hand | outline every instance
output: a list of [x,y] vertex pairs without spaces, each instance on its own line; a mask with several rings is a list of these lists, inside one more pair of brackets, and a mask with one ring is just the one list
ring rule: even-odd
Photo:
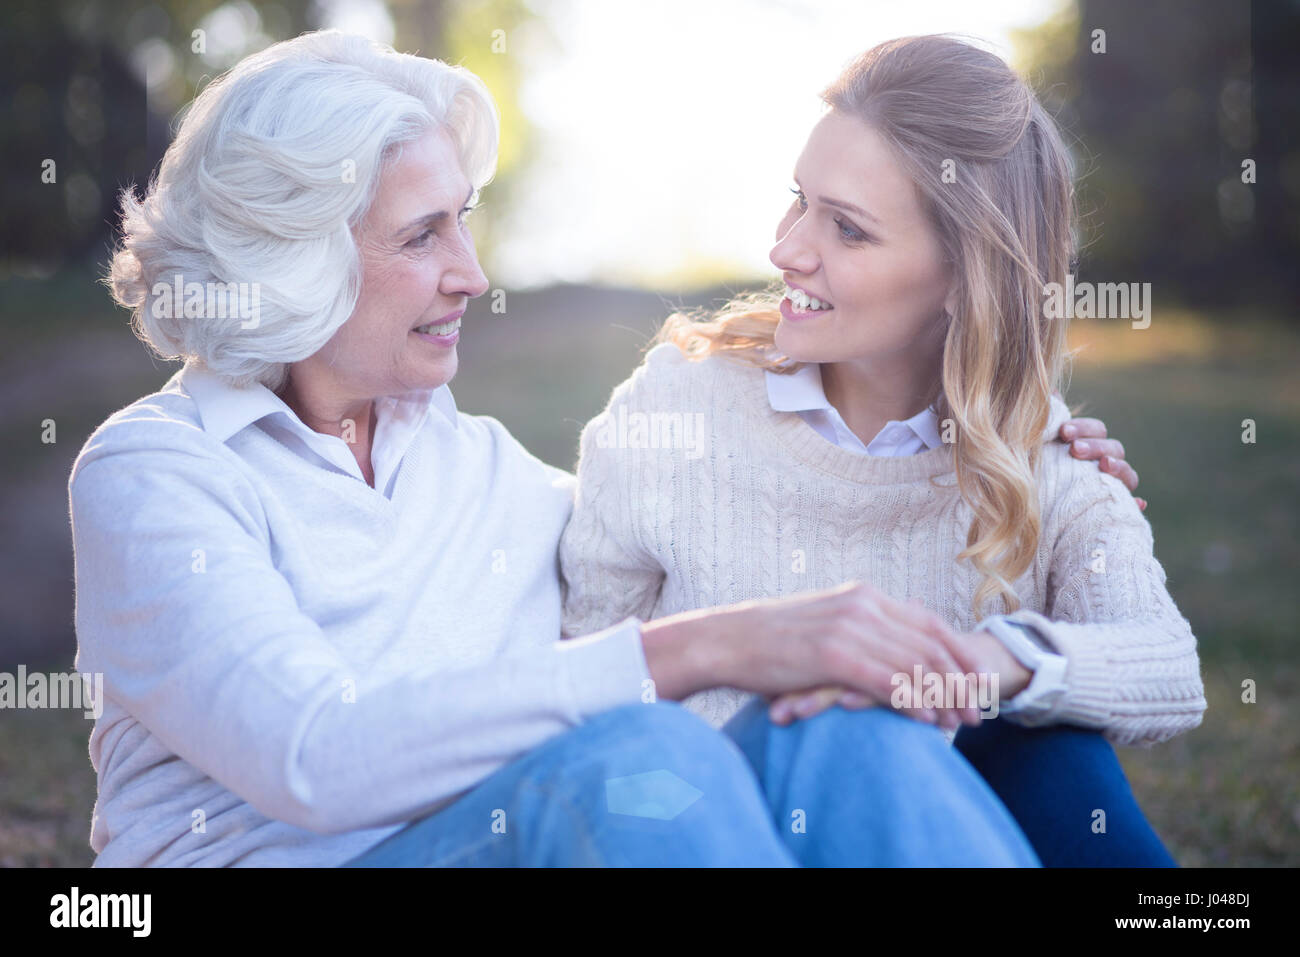
[[[868,584],[849,584],[834,590],[751,604],[757,613],[744,629],[734,654],[732,671],[722,683],[776,697],[817,689],[816,701],[826,707],[831,700],[844,700],[848,707],[892,706],[896,689],[911,702],[914,667],[940,675],[964,675],[986,669],[987,648],[967,640],[917,603],[898,602]],[[958,710],[955,703],[934,709],[913,705],[897,709],[919,720],[955,727],[959,722],[976,723],[981,719],[974,703]],[[832,697],[831,687],[846,688],[857,695]],[[975,686],[967,681],[967,701],[975,702]],[[820,680],[799,680],[816,673]],[[783,717],[778,710],[772,720]]]
[[[996,637],[987,632],[960,633],[961,645],[971,656],[966,659],[974,665],[973,671],[977,676],[981,672],[998,675],[998,701],[1011,699],[1027,686],[1032,676]],[[867,697],[842,685],[827,685],[815,689],[779,695],[772,703],[769,714],[774,724],[785,725],[793,720],[810,718],[837,704],[847,710],[856,710],[877,705]],[[944,727],[956,727],[950,716]]]
[[[1072,455],[1081,460],[1097,460],[1102,470],[1120,479],[1132,493],[1140,482],[1138,474],[1125,460],[1125,450],[1118,440],[1108,439],[1105,423],[1095,418],[1072,418],[1061,426],[1058,435],[1059,439],[1070,444]],[[1144,511],[1147,505],[1146,500],[1135,496],[1139,508]]]

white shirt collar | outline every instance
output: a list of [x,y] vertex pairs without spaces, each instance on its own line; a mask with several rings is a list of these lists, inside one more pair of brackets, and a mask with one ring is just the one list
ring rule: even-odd
[[[248,426],[270,417],[267,431],[292,437],[296,452],[304,448],[358,478],[363,478],[354,456],[340,437],[322,434],[310,429],[282,399],[264,385],[257,383],[245,388],[237,388],[192,360],[180,371],[180,381],[196,404],[204,431],[224,443]],[[375,487],[384,493],[413,435],[423,424],[430,410],[436,408],[453,428],[458,428],[458,411],[448,385],[429,390],[419,390],[375,399],[376,427],[372,441],[371,458],[375,474]]]
[[942,446],[938,420],[932,408],[928,408],[905,420],[891,420],[869,444],[865,444],[847,427],[838,411],[827,400],[822,382],[820,365],[807,362],[792,374],[765,373],[770,406],[776,411],[799,413],[811,427],[838,446],[864,454],[884,456],[913,454]]
[[[180,379],[197,405],[204,430],[223,442],[247,426],[268,415],[281,413],[296,426],[311,431],[282,399],[264,385],[257,383],[245,388],[237,388],[200,365],[190,362],[181,370]],[[402,412],[407,419],[415,409],[437,408],[454,428],[458,426],[457,408],[449,388],[445,385],[432,390],[421,390],[376,399],[377,415],[382,411]]]

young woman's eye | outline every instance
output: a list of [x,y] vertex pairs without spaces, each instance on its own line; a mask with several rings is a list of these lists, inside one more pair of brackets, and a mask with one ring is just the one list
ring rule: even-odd
[[837,217],[834,221],[839,231],[841,237],[848,242],[858,243],[868,241],[872,238],[862,232],[845,220]]
[[806,198],[800,189],[791,187],[790,191],[796,196],[795,202],[801,211],[806,211],[808,203]]

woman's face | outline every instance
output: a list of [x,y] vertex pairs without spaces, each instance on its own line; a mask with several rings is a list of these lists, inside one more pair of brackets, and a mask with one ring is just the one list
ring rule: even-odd
[[[936,348],[941,351],[946,321],[942,313],[953,306],[948,294],[949,279],[939,241],[924,214],[917,191],[879,134],[860,120],[831,111],[815,126],[795,167],[796,197],[779,226],[770,259],[782,272],[787,288],[775,337],[776,348],[794,360],[811,362],[882,361],[934,362]],[[801,290],[822,305],[816,310],[794,290]]]
[[454,145],[444,130],[436,129],[402,147],[400,156],[381,177],[372,206],[356,235],[363,266],[362,287],[353,314],[314,358],[328,366],[341,392],[364,398],[439,387],[454,377],[458,362],[456,343],[467,300],[485,293],[489,284],[480,267],[465,219],[472,201],[472,186],[462,172]]

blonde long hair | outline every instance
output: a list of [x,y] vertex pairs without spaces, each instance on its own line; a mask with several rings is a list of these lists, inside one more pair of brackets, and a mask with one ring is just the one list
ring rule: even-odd
[[[1073,164],[1054,123],[1016,73],[996,56],[948,36],[917,36],[884,42],[858,57],[821,96],[832,110],[862,119],[887,140],[916,187],[957,282],[957,300],[944,342],[941,377],[934,389],[939,420],[951,418],[956,425],[955,468],[959,492],[974,514],[961,560],[968,560],[983,578],[972,601],[977,616],[990,598],[999,598],[1008,612],[1020,606],[1011,584],[1028,569],[1036,553],[1041,525],[1036,473],[1052,393],[1061,387],[1067,366],[1065,319],[1047,318],[1043,305],[1044,284],[1063,281],[1075,261]],[[658,336],[694,359],[716,354],[784,373],[799,367],[773,347],[781,293],[771,290],[736,298],[711,315],[679,313],[669,317]]]

